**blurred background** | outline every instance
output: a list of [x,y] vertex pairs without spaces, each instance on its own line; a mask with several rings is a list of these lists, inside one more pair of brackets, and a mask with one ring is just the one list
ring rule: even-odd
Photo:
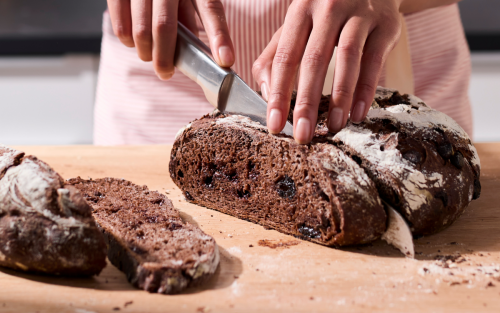
[[[93,109],[100,49],[102,14],[106,8],[106,0],[0,0],[0,143],[11,145],[47,145],[92,144]],[[500,0],[465,0],[459,3],[466,34],[472,54],[472,77],[469,91],[473,108],[475,141],[500,141]]]

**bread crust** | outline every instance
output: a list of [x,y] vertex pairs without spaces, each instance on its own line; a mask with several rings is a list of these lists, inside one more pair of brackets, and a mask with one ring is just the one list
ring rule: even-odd
[[89,207],[78,191],[70,186],[65,186],[63,179],[47,164],[33,156],[25,156],[22,152],[0,145],[0,265],[23,271],[56,275],[75,276],[83,276],[96,275],[106,266],[106,249],[104,241],[92,218]]
[[411,95],[402,95],[393,89],[378,88],[374,101],[366,119],[360,124],[348,123],[346,127],[335,135],[327,135],[327,140],[336,145],[357,160],[376,184],[382,198],[403,214],[410,226],[414,236],[419,236],[433,234],[449,226],[461,215],[472,200],[480,196],[480,163],[476,150],[467,134],[457,123],[445,114],[430,108],[420,99]]

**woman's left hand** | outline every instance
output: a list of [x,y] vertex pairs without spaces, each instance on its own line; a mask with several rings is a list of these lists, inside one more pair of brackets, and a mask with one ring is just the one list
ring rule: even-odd
[[289,8],[283,25],[258,59],[254,64],[253,73],[268,104],[267,122],[270,132],[279,133],[284,127],[290,106],[291,94],[294,88],[296,76],[300,65],[300,73],[297,98],[294,113],[294,136],[296,141],[302,144],[309,143],[312,139],[317,119],[318,108],[326,74],[335,46],[337,46],[336,66],[328,116],[328,127],[331,132],[337,132],[345,126],[350,112],[351,121],[360,122],[365,118],[373,99],[382,67],[388,55],[399,39],[401,29],[399,7],[402,0],[294,0]]

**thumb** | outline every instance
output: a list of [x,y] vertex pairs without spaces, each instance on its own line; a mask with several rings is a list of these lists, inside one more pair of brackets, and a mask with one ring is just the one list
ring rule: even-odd
[[220,0],[193,0],[193,2],[207,33],[209,40],[212,53],[216,62],[223,67],[229,67],[233,65],[235,61],[234,47],[230,37],[223,5]]

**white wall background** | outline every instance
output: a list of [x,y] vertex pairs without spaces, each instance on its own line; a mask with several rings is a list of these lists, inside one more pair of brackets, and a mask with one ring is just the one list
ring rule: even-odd
[[472,55],[472,74],[469,92],[473,110],[474,132],[474,140],[478,142],[491,141],[500,141],[500,53],[477,53]]
[[[72,55],[61,57],[42,57],[32,58],[18,57],[0,58],[0,143],[11,145],[50,145],[91,144],[94,99],[99,57],[91,55]],[[494,54],[473,54],[472,59],[473,74],[471,79],[470,94],[473,107],[475,141],[500,141],[500,53]]]
[[69,55],[62,57],[0,57],[0,143],[8,145],[52,145],[75,144],[92,144],[93,110],[97,73],[99,57],[91,55]]

